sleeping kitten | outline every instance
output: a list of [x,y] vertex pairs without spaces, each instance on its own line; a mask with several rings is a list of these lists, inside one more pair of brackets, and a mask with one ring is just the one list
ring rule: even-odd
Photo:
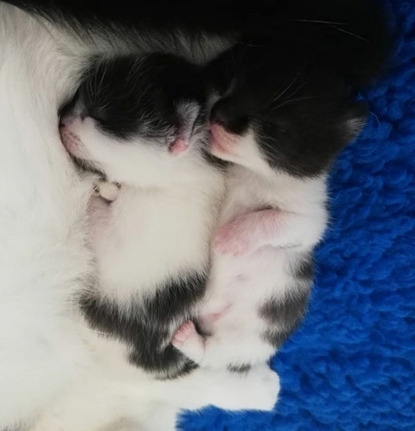
[[117,198],[112,204],[98,197],[92,198],[90,206],[91,245],[96,256],[97,272],[97,285],[81,299],[81,306],[86,318],[93,327],[129,345],[129,361],[163,377],[175,376],[191,368],[193,364],[171,345],[170,339],[177,326],[191,316],[192,306],[203,296],[209,255],[209,242],[223,188],[223,174],[213,165],[208,163],[204,151],[206,132],[204,105],[205,92],[200,79],[198,67],[175,56],[164,54],[151,54],[140,56],[122,56],[108,60],[95,59],[86,73],[75,97],[62,111],[61,136],[66,148],[79,163],[102,174],[109,181],[121,183]]
[[274,59],[266,55],[262,47],[246,47],[232,50],[212,65],[214,77],[223,77],[218,87],[223,94],[210,113],[211,153],[218,158],[232,163],[228,169],[226,183],[227,192],[220,219],[220,227],[213,245],[212,267],[207,290],[196,324],[191,321],[184,323],[174,336],[173,343],[179,350],[200,365],[212,367],[227,367],[237,370],[247,370],[251,365],[268,360],[299,324],[305,313],[312,283],[313,267],[312,252],[322,237],[328,221],[326,179],[330,162],[341,149],[359,133],[365,121],[365,110],[360,103],[353,102],[345,85],[338,76],[292,55],[288,61],[274,64]]

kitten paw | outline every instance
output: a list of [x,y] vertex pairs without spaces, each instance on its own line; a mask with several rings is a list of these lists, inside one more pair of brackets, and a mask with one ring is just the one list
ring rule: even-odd
[[241,382],[238,397],[235,398],[235,403],[240,409],[247,410],[271,411],[274,407],[277,401],[280,388],[279,376],[265,365],[254,367],[245,375],[240,376]]
[[[221,408],[231,410],[250,410],[271,411],[274,407],[277,401],[280,388],[279,378],[277,374],[270,369],[265,365],[255,366],[245,374],[233,373],[228,371],[224,376],[221,376],[221,391],[218,395],[218,398],[214,405]],[[220,371],[215,370],[216,374]]]
[[203,360],[205,351],[205,343],[204,339],[196,330],[194,323],[192,321],[188,321],[181,325],[172,338],[172,342],[173,346],[179,350],[183,354],[197,364],[201,364]]
[[183,346],[193,335],[197,335],[196,329],[193,322],[192,321],[188,321],[184,323],[183,323],[177,330],[173,336],[172,340],[172,344],[176,347],[178,348],[183,347]]

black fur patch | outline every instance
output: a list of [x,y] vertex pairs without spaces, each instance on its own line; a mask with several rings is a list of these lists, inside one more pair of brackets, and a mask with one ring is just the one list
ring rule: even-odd
[[273,346],[277,348],[281,346],[289,336],[293,333],[300,323],[304,316],[307,308],[310,290],[302,286],[291,290],[284,298],[270,299],[261,307],[260,312],[261,317],[265,319],[270,326],[263,335],[265,339]]
[[[298,177],[312,177],[320,174],[328,169],[332,160],[340,150],[358,135],[366,120],[366,105],[353,101],[358,87],[375,79],[384,66],[388,55],[387,30],[376,6],[370,1],[341,0],[331,1],[321,0],[312,2],[292,0],[288,2],[275,2],[282,8],[273,29],[266,34],[259,31],[254,38],[241,38],[239,43],[221,55],[209,65],[211,85],[222,98],[212,108],[210,121],[221,125],[230,133],[241,136],[251,130],[265,160],[273,167]],[[264,13],[263,28],[273,14]]]
[[[196,8],[193,0],[183,0],[167,3],[161,0],[144,0],[139,3],[121,0],[116,3],[112,0],[9,0],[8,2],[31,11],[36,11],[53,19],[70,17],[80,19],[82,24],[117,23],[148,29],[150,27],[171,29],[175,27],[198,30],[227,32],[244,29],[250,33],[268,35],[274,32],[285,33],[290,23],[292,27],[293,37],[297,34],[297,38],[304,37],[304,31],[329,32],[324,27],[313,25],[315,20],[340,21],[340,17],[348,25],[344,28],[367,39],[373,39],[375,34],[379,33],[379,5],[376,9],[371,0],[336,0],[335,4],[330,0],[319,0],[311,3],[307,0],[281,0],[277,2],[270,0],[243,1],[239,0],[211,0],[209,8]],[[306,30],[310,26],[318,29]],[[302,33],[300,27],[307,27]],[[372,50],[381,49],[377,45]],[[310,24],[301,20],[310,20]]]
[[293,275],[297,278],[301,280],[307,281],[311,281],[313,280],[314,268],[314,263],[312,254],[311,253],[305,256],[304,256],[302,260],[295,265],[293,269]]
[[283,344],[295,330],[295,328],[292,330],[284,330],[274,331],[270,329],[266,330],[263,335],[264,339],[274,347],[276,348],[280,348]]
[[159,140],[167,146],[169,139],[176,137],[179,133],[183,119],[178,115],[177,108],[180,103],[194,102],[200,106],[204,104],[207,95],[199,75],[199,67],[190,63],[183,59],[174,55],[153,53],[146,55],[126,55],[108,59],[93,59],[89,68],[85,73],[75,97],[65,106],[60,109],[61,116],[70,115],[76,108],[81,118],[90,117],[96,121],[96,125],[105,133],[126,140],[136,136],[150,140]]
[[274,45],[258,46],[238,46],[225,53],[211,65],[212,82],[221,73],[229,78],[229,87],[223,98],[214,105],[211,112],[210,121],[221,125],[230,133],[241,136],[251,131],[265,158],[271,167],[281,169],[295,176],[316,176],[328,169],[331,161],[343,147],[357,135],[365,123],[366,109],[362,103],[354,102],[344,78],[339,75],[328,67],[324,68],[312,58],[300,57],[295,47],[290,47],[278,43]]
[[[143,0],[139,2],[132,2],[128,0],[118,0],[115,7],[114,0],[6,0],[10,3],[34,13],[38,13],[52,21],[75,31],[82,37],[87,37],[91,33],[106,30],[110,30],[124,39],[128,38],[132,44],[140,44],[134,33],[128,35],[128,28],[151,36],[165,42],[165,46],[173,50],[180,45],[180,41],[175,39],[178,30],[194,37],[194,44],[200,46],[204,41],[200,36],[202,32],[222,36],[237,35],[242,39],[250,40],[255,38],[277,40],[298,52],[300,57],[315,57],[318,61],[327,63],[344,75],[360,82],[370,81],[383,66],[391,44],[385,16],[378,1],[370,0],[314,0],[258,0],[254,1],[228,0],[210,0],[208,9],[195,6],[194,0],[184,0],[169,2],[162,0]],[[280,65],[288,61],[275,49],[271,54]]]
[[196,367],[170,343],[172,332],[176,329],[173,325],[179,325],[190,317],[191,306],[201,298],[204,292],[206,283],[206,277],[198,274],[175,281],[171,281],[157,291],[154,296],[145,300],[141,303],[131,304],[129,310],[122,308],[115,302],[104,299],[94,292],[86,295],[80,300],[81,308],[91,326],[126,343],[131,349],[130,359],[132,363],[158,375],[166,378],[175,377]]

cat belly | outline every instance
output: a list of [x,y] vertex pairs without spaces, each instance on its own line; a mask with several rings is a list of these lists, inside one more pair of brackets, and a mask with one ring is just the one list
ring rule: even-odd
[[251,255],[239,257],[225,256],[221,256],[214,261],[207,294],[207,303],[206,308],[215,308],[210,305],[221,303],[230,302],[236,304],[253,304],[261,301],[269,296],[280,294],[286,290],[286,285],[290,280],[290,276],[286,270],[288,260],[285,251],[269,247],[265,247]]

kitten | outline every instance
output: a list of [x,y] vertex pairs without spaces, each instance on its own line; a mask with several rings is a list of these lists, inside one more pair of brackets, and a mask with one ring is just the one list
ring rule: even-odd
[[215,208],[220,202],[223,186],[223,174],[208,161],[204,151],[206,132],[204,104],[205,94],[198,67],[170,54],[149,54],[140,56],[127,55],[109,59],[94,59],[73,100],[62,110],[61,137],[67,149],[79,163],[102,174],[109,181],[116,181],[122,185],[113,204],[96,197],[92,198],[90,206],[91,241],[97,264],[97,284],[81,299],[81,307],[91,326],[126,343],[130,348],[129,361],[163,377],[172,377],[192,368],[192,364],[170,344],[170,340],[175,328],[191,316],[192,307],[203,295],[208,267],[210,235],[217,215]]
[[313,267],[312,252],[324,234],[328,218],[326,180],[330,163],[338,152],[358,134],[365,122],[365,110],[362,104],[351,100],[347,86],[337,75],[293,55],[286,62],[276,63],[272,56],[266,55],[268,47],[246,46],[232,50],[212,65],[214,77],[220,76],[222,70],[222,83],[216,86],[223,94],[210,113],[211,153],[222,160],[232,162],[227,172],[226,184],[227,192],[220,219],[220,227],[213,245],[212,266],[207,291],[196,322],[188,321],[174,335],[173,344],[196,363],[205,366],[245,370],[252,365],[269,359],[299,324],[305,313],[312,283]]

